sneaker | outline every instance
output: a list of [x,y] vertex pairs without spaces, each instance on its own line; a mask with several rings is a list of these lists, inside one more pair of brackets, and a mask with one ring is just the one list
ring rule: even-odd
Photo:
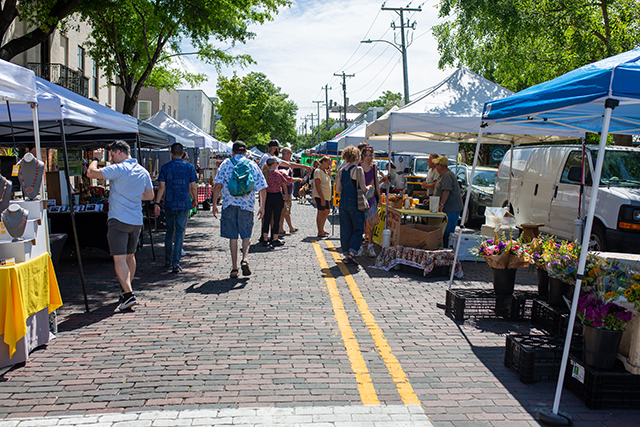
[[182,249],[181,250],[181,256],[186,256],[187,255],[185,251]]
[[136,297],[132,294],[129,298],[121,302],[118,308],[122,311],[127,309],[133,306],[138,304]]
[[171,261],[165,261],[164,266],[164,268],[168,268],[172,267],[172,265]]
[[262,241],[261,245],[264,247],[271,247],[271,245],[269,241],[263,240]]
[[369,245],[368,248],[368,255],[369,257],[373,257],[375,258],[377,256],[374,248],[373,245]]
[[174,264],[171,271],[173,273],[178,273],[182,271],[182,269],[179,264]]
[[271,241],[271,245],[275,247],[279,246],[283,246],[284,245],[284,241],[277,239]]
[[361,246],[361,247],[358,251],[356,255],[356,256],[361,257],[363,255],[364,251],[364,247]]

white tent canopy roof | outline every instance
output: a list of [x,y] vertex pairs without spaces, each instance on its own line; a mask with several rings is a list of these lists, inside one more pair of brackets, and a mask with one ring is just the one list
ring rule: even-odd
[[[389,112],[367,126],[366,135],[369,138],[376,136],[388,138],[389,133],[393,132],[393,140],[404,138],[397,134],[411,135],[413,139],[465,142],[476,142],[481,121],[484,104],[492,100],[504,98],[514,93],[462,67],[457,70],[450,76],[418,99],[403,107]],[[515,125],[497,125],[483,133],[483,142],[498,144],[544,142],[553,140],[579,138],[583,136],[582,132],[560,127],[524,127]]]
[[30,102],[37,102],[35,78],[35,73],[30,70],[0,59],[0,72],[2,75],[2,79],[0,79],[0,100],[5,101]]
[[191,140],[196,148],[212,148],[211,138],[204,135],[201,135],[189,129],[183,124],[169,116],[168,114],[161,110],[156,113],[145,121],[153,124],[162,129]]
[[200,128],[188,119],[185,118],[180,121],[180,123],[190,130],[206,138],[205,142],[206,146],[205,148],[211,149],[218,152],[230,152],[228,145],[218,140],[205,132]]

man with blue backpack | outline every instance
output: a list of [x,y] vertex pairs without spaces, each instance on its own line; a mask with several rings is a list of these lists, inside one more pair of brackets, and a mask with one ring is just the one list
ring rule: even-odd
[[243,276],[249,276],[251,272],[247,259],[253,226],[255,202],[255,191],[259,193],[259,200],[258,219],[263,219],[267,184],[262,173],[256,164],[246,157],[246,144],[241,141],[236,141],[232,148],[232,157],[223,161],[215,178],[212,199],[212,207],[213,215],[217,218],[218,211],[217,204],[218,197],[222,194],[222,211],[220,227],[221,237],[229,239],[230,243],[232,266],[230,276],[233,280],[238,277],[238,235],[242,240],[242,259],[240,265]]

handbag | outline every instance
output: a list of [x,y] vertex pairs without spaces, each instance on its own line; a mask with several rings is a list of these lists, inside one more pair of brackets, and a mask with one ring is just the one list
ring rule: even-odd
[[361,188],[360,187],[359,182],[358,180],[357,198],[358,210],[360,211],[367,212],[370,208],[367,196],[367,191]]

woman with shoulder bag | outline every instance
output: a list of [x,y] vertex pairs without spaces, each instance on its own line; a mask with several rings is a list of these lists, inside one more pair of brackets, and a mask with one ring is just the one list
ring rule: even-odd
[[369,205],[369,209],[366,213],[365,218],[365,237],[368,247],[365,252],[364,245],[360,248],[358,255],[362,255],[363,251],[370,257],[377,257],[373,245],[373,234],[375,226],[379,223],[380,219],[378,211],[377,203],[380,193],[380,189],[377,177],[377,166],[374,160],[374,149],[370,146],[366,146],[361,151],[361,166],[363,170],[365,178],[365,185],[370,186],[374,190],[367,193],[367,197]]
[[370,190],[372,186],[366,187],[364,173],[362,169],[359,165],[360,153],[356,147],[350,146],[343,150],[342,155],[344,162],[337,175],[335,192],[341,194],[339,205],[340,237],[345,264],[358,265],[356,257],[361,246],[363,237],[365,216],[366,212],[360,210],[358,206],[358,189],[365,191]]

